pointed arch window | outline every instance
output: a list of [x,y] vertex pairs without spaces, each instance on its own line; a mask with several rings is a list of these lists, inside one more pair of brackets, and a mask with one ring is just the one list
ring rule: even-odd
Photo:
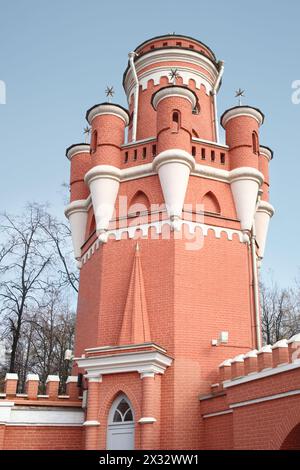
[[133,420],[133,415],[131,407],[125,397],[120,400],[120,401],[114,412],[113,419],[113,423],[117,423],[132,422]]

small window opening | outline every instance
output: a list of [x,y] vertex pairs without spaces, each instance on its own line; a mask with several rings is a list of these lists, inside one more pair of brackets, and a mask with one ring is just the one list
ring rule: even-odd
[[137,160],[137,149],[135,149],[134,152],[134,158],[132,159]]
[[145,147],[143,147],[143,151],[142,156],[143,159],[146,159],[147,155],[147,148]]
[[156,155],[157,150],[156,149],[156,145],[154,145],[156,144],[152,145],[152,157],[154,158]]
[[149,48],[152,50],[156,47],[153,45]]
[[127,163],[128,161],[128,152],[126,150],[125,154],[125,157],[124,162]]
[[178,111],[174,111],[172,114],[172,132],[177,132],[179,131],[180,123],[180,116]]
[[94,130],[92,135],[91,142],[91,153],[95,153],[97,148],[97,138],[98,140],[97,134],[97,130]]
[[201,151],[201,159],[204,160],[205,160],[206,156],[206,152],[205,148],[202,148]]
[[194,49],[194,46],[190,44],[189,47],[190,49]]
[[168,42],[163,42],[163,46],[165,47],[168,46]]
[[221,164],[225,164],[225,153],[221,153],[220,156],[220,158]]
[[211,161],[214,162],[215,160],[215,151],[212,150],[211,153]]
[[182,47],[180,46],[182,46],[182,42],[176,42],[176,46]]
[[195,157],[196,157],[196,147],[194,146],[192,146],[192,156]]
[[253,149],[253,153],[258,154],[258,136],[256,132],[253,132],[252,135],[252,141]]

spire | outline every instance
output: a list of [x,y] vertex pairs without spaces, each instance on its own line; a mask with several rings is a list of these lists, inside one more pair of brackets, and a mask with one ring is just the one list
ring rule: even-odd
[[149,322],[145,293],[144,283],[142,270],[139,244],[137,242],[136,246],[132,272],[129,287],[122,325],[119,340],[119,345],[134,344],[139,344],[149,342],[151,342]]

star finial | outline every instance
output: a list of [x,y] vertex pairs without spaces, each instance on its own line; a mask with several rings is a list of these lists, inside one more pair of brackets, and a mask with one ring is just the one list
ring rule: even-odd
[[107,86],[106,90],[105,91],[106,97],[108,98],[108,102],[110,103],[115,93],[114,88],[113,86]]
[[170,81],[173,82],[173,85],[177,85],[176,84],[177,79],[181,77],[178,71],[178,69],[171,69],[170,74],[169,72]]
[[236,99],[237,97],[239,101],[239,106],[243,105],[242,104],[242,98],[245,97],[245,90],[243,90],[240,88],[236,91],[235,95]]
[[83,133],[85,137],[85,143],[88,143],[89,136],[91,132],[91,127],[87,126],[84,129]]

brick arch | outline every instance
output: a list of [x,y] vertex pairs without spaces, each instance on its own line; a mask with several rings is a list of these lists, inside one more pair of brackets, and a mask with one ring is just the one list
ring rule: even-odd
[[204,206],[204,211],[218,214],[221,214],[221,208],[218,200],[214,193],[212,191],[208,191],[203,197],[201,202]]
[[112,405],[117,396],[121,394],[125,394],[130,401],[134,409],[135,419],[138,420],[141,415],[141,404],[135,394],[131,387],[121,382],[119,384],[112,387],[110,389],[105,396],[103,400],[101,400],[100,411],[99,415],[100,423],[102,417],[102,422],[107,425],[107,421],[109,412]]
[[[109,412],[114,401],[120,394],[125,394],[128,398],[133,408],[134,413],[135,425],[135,448],[140,448],[140,426],[137,424],[142,415],[141,414],[142,410],[141,409],[141,397],[138,397],[132,387],[121,381],[117,384],[109,387],[109,389],[102,399],[102,396],[100,396],[100,408],[99,412],[98,417],[100,423],[99,436],[98,440],[100,449],[106,449],[107,429]],[[138,377],[131,380],[136,384],[136,380],[142,380]],[[105,376],[104,381],[100,386],[105,386]]]
[[144,191],[140,190],[138,190],[131,199],[130,202],[128,209],[131,213],[132,212],[131,207],[136,206],[137,206],[138,209],[138,206],[145,207],[145,209],[149,210],[150,208],[150,201],[148,197]]

